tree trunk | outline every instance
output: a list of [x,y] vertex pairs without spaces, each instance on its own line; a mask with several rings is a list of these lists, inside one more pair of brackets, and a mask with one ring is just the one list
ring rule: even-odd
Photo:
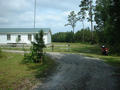
[[91,39],[93,42],[93,22],[91,20]]
[[91,27],[91,39],[93,42],[93,22],[92,19],[93,21],[92,9],[92,0],[90,0],[90,15]]
[[43,63],[43,56],[41,56],[40,61],[41,66]]
[[73,28],[73,34],[74,32],[74,26]]
[[84,20],[82,20],[83,28],[83,43],[84,41]]
[[73,37],[72,42],[74,42],[74,28],[76,27],[73,27]]

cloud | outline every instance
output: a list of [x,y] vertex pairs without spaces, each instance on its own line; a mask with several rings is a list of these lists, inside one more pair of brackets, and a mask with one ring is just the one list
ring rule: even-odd
[[1,10],[3,7],[4,10],[11,11],[22,10],[26,10],[30,8],[31,6],[30,0],[1,0],[0,3]]
[[[63,26],[67,23],[67,17],[70,12],[70,11],[74,10],[74,11],[78,12],[79,8],[78,6],[80,2],[79,0],[36,0],[37,2],[36,19],[36,27],[40,27],[47,28],[47,27],[51,28],[51,29],[53,33],[63,31],[61,32],[71,30],[71,28],[70,26],[66,27]],[[1,10],[0,17],[0,27],[33,27],[34,25],[34,0],[0,0],[0,12]],[[78,30],[82,27],[80,23],[78,24],[77,25],[76,30]],[[88,24],[87,21],[86,24]]]
[[8,23],[8,19],[4,18],[0,18],[0,21],[3,23]]
[[49,0],[36,0],[37,2],[37,7],[40,8],[38,7],[43,8],[49,8],[54,9],[65,10],[69,10],[77,8],[76,5],[78,4],[79,0],[51,0],[53,1]]

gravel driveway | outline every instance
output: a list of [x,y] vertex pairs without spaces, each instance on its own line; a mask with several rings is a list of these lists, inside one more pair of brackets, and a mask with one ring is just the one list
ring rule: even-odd
[[32,90],[117,90],[116,87],[117,85],[115,84],[116,82],[115,78],[113,76],[114,72],[112,67],[106,64],[101,60],[88,58],[80,55],[78,54],[68,54],[52,53],[47,54],[49,55],[56,60],[60,64],[57,69],[57,72],[50,77],[47,81],[40,85],[39,85],[34,89]]

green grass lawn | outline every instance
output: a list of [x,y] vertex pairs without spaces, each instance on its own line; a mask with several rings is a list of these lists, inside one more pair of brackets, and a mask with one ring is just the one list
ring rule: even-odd
[[[22,54],[8,53],[3,53],[2,57],[0,57],[0,88],[4,88],[5,90],[9,88],[10,88],[14,89],[21,88],[25,87],[26,89],[27,90],[36,83],[38,82],[38,78],[45,76],[47,76],[47,75],[52,67],[54,67],[55,63],[54,61],[47,57],[46,58],[47,61],[44,63],[47,63],[42,65],[38,64],[25,64],[21,63],[23,58],[23,56]],[[97,58],[101,59],[105,62],[113,66],[118,67],[120,68],[120,56],[113,55],[109,55],[107,56],[101,55],[101,49],[99,45],[93,45],[86,43],[53,43],[54,45],[54,50],[53,52],[71,53],[76,53],[87,56],[95,58]],[[44,49],[45,52],[52,52],[52,48],[50,47]],[[120,73],[120,69],[119,68],[116,72],[119,74]],[[70,48],[68,50],[68,44],[70,44]],[[19,50],[23,50],[20,48],[16,49]],[[11,50],[15,50],[13,49],[11,48]]]
[[[99,45],[92,45],[88,43],[56,43],[51,43],[54,45],[54,49],[53,52],[57,52],[68,53],[80,53],[86,56],[98,58],[102,59],[106,62],[112,65],[116,66],[120,66],[120,56],[113,55],[105,56],[101,55],[101,49]],[[43,50],[46,52],[52,52],[52,47],[48,47]],[[3,49],[18,50],[24,50],[21,48],[3,48]],[[26,49],[25,47],[25,50],[30,50],[28,48]],[[68,48],[68,44],[71,46]]]
[[[72,53],[79,53],[83,55],[95,58],[98,58],[103,60],[107,63],[114,66],[119,67],[120,67],[120,56],[112,55],[105,56],[101,54],[101,47],[98,45],[92,45],[88,43],[53,43],[54,47],[54,51],[53,52],[57,52]],[[47,48],[46,47],[45,51],[50,52],[52,52],[52,49],[51,47]],[[68,44],[70,44],[70,49],[68,49]]]
[[19,47],[9,47],[5,46],[7,47],[2,47],[2,49],[7,50],[16,50],[25,51],[23,50],[29,51],[30,49],[30,47],[23,47],[25,48]]
[[[54,49],[53,52],[57,52],[68,53],[79,53],[86,56],[97,58],[99,58],[110,64],[114,66],[120,67],[120,56],[113,55],[105,56],[101,55],[101,49],[99,45],[92,45],[88,43],[56,43],[51,43],[54,45]],[[6,48],[8,47],[2,49],[17,50],[23,50],[23,48],[16,48],[18,47],[14,48]],[[46,52],[52,52],[52,47],[48,47],[43,50]],[[25,47],[25,50],[30,50],[28,48],[26,49]],[[68,48],[68,44],[71,46]]]
[[49,70],[50,72],[51,70],[55,65],[55,62],[48,57],[45,57],[45,64],[41,65],[40,63],[36,64],[33,63],[29,64],[24,64],[22,63],[23,57],[23,55],[22,54],[10,53],[2,53],[2,57],[0,57],[0,90],[9,90],[7,89],[12,90],[23,89],[27,90],[33,86],[34,84],[40,82],[40,80],[39,79],[44,76],[47,76]]
[[[101,55],[101,49],[99,45],[92,45],[88,43],[56,43],[51,43],[54,45],[54,49],[53,52],[57,52],[68,53],[79,53],[86,56],[97,58],[99,58],[110,64],[114,66],[116,66],[120,67],[120,56],[113,55],[105,56]],[[8,47],[2,49],[17,50],[23,50],[23,48],[16,48],[18,47],[14,48],[6,48]],[[48,47],[43,50],[46,52],[52,52],[52,47]],[[30,50],[27,48],[25,48],[25,50]],[[68,44],[71,46],[68,48]]]

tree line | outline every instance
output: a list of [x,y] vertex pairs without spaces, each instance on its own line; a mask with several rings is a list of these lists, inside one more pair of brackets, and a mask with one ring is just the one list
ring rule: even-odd
[[[72,40],[74,41],[77,42],[75,41],[83,42],[81,41],[89,42],[91,41],[92,43],[95,42],[99,44],[104,44],[108,46],[112,53],[120,53],[120,37],[119,39],[120,31],[120,11],[120,0],[95,0],[97,1],[91,0],[81,0],[81,1],[78,7],[80,9],[79,12],[75,13],[75,11],[71,11],[69,15],[68,16],[68,23],[64,25],[66,26],[70,25],[72,28],[72,32],[68,32],[64,33],[63,37],[62,38],[69,36],[68,33],[72,33],[70,34],[71,36],[73,31],[74,38]],[[74,32],[76,25],[77,21],[78,22],[82,23],[82,30],[75,33]],[[68,40],[63,39],[59,40],[58,39],[60,35],[61,38],[61,33],[56,33],[58,34],[53,35],[53,41],[56,41],[58,40],[60,42],[63,41],[67,41]],[[89,20],[87,21],[90,22],[90,31],[85,29],[85,20]],[[57,38],[56,40],[55,40],[55,36],[59,35]],[[97,23],[94,26],[93,22]],[[68,38],[69,39],[68,41],[70,41],[71,39]],[[82,38],[84,39],[81,39]],[[90,40],[87,40],[88,39]]]
[[113,53],[118,53],[120,56],[120,37],[119,39],[120,31],[120,11],[119,13],[120,9],[120,0],[98,0],[96,1],[95,14],[95,22],[98,24],[94,27],[96,27],[97,34],[99,38],[99,43],[104,43],[109,46],[109,47]]
[[[52,41],[55,42],[69,42],[67,43],[76,42],[86,42],[90,43],[91,41],[91,33],[92,33],[89,28],[87,28],[83,30],[83,29],[80,30],[75,33],[71,32],[73,31],[67,32],[59,32],[52,35]],[[95,38],[93,40],[95,44],[97,42],[97,38]],[[93,32],[95,36],[96,36],[96,32]],[[84,32],[84,37],[83,35]]]

